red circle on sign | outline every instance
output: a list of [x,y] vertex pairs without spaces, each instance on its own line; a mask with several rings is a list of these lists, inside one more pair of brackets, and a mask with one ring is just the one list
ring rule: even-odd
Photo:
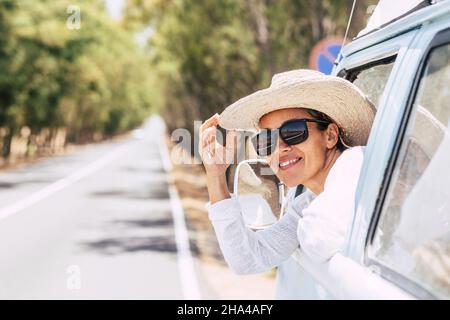
[[334,63],[336,57],[332,56],[327,50],[327,48],[331,45],[342,44],[343,40],[343,38],[337,37],[328,37],[319,41],[312,49],[311,53],[309,57],[309,68],[313,69],[318,70],[318,64],[317,66],[318,58],[320,55],[324,55],[330,62]]

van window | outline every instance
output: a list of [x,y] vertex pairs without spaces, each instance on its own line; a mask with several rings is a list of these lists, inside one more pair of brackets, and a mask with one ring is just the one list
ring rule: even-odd
[[431,51],[418,87],[413,106],[393,170],[372,242],[368,251],[369,258],[406,278],[413,285],[438,298],[450,298],[450,130],[450,44],[435,48]]
[[367,65],[354,70],[351,70],[346,78],[358,87],[363,92],[367,95],[369,99],[375,106],[378,110],[379,101],[383,93],[394,65],[395,57]]

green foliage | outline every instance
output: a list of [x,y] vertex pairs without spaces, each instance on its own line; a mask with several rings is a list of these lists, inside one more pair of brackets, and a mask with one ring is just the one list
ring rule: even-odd
[[[347,0],[230,0],[214,1],[206,0],[128,0],[125,15],[125,26],[134,30],[150,25],[153,32],[149,44],[152,54],[152,64],[160,79],[162,111],[170,128],[183,127],[192,129],[194,120],[204,120],[216,112],[221,112],[227,105],[248,94],[268,85],[273,74],[291,69],[307,67],[310,50],[317,41],[329,35],[343,36],[352,2]],[[364,5],[359,11],[365,10]]]
[[[0,143],[3,155],[7,157],[12,136],[24,126],[28,126],[35,135],[43,128],[66,128],[70,139],[75,141],[88,140],[98,133],[107,135],[125,131],[136,126],[151,112],[161,111],[171,129],[182,127],[193,129],[194,120],[203,120],[240,98],[269,84],[272,74],[295,68],[306,67],[311,46],[326,35],[343,35],[352,1],[334,0],[127,0],[123,20],[113,22],[106,13],[103,0],[39,0],[0,0],[0,109]],[[81,28],[71,30],[66,25],[68,15],[67,8],[75,3],[81,10]],[[138,46],[134,35],[146,28],[152,35],[145,47]],[[362,7],[355,16],[361,18]]]
[[[88,139],[97,133],[112,134],[125,131],[138,125],[151,111],[156,101],[152,86],[154,79],[148,54],[137,43],[132,32],[128,31],[118,22],[111,20],[105,10],[103,1],[80,0],[76,3],[81,10],[81,29],[70,29],[65,25],[69,14],[66,9],[74,2],[67,0],[40,0],[0,0],[0,89],[0,127],[6,128],[8,133],[13,134],[19,127],[28,126],[35,133],[44,128],[64,127],[68,129],[69,137],[74,140]],[[8,155],[7,141],[3,145],[3,155]]]

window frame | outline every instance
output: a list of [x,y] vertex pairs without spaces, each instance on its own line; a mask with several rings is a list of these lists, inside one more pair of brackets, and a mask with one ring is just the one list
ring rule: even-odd
[[375,205],[375,208],[369,225],[364,248],[364,265],[372,269],[379,270],[379,275],[389,281],[397,285],[407,292],[419,298],[428,299],[437,299],[436,295],[429,291],[413,280],[385,265],[371,256],[370,251],[381,215],[382,210],[385,205],[386,198],[392,179],[395,167],[399,160],[400,153],[404,147],[406,131],[411,124],[410,120],[412,115],[415,111],[414,102],[417,96],[417,92],[425,72],[427,63],[434,49],[441,46],[450,45],[450,27],[437,32],[425,50],[415,74],[415,78],[409,94],[405,110],[402,117],[395,141],[393,150],[390,155]]
[[[350,69],[342,69],[338,72],[337,76],[347,80],[353,83],[358,77],[361,73],[373,67],[382,65],[386,65],[392,63],[392,68],[388,76],[387,80],[388,82],[394,69],[398,56],[399,52],[396,51],[378,59],[369,61],[361,65],[359,65]],[[386,81],[384,88],[382,93],[381,91],[381,96],[378,97],[378,105],[375,105],[376,112],[378,112],[380,100],[385,93],[387,83]]]
[[375,60],[366,63],[350,69],[344,69],[340,70],[337,76],[345,79],[353,83],[357,78],[360,73],[371,68],[376,66],[383,65],[391,63],[395,64],[396,60],[398,56],[398,52],[395,52],[385,57]]

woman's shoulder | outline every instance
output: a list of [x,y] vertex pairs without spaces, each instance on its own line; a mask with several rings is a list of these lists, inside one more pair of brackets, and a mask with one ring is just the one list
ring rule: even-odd
[[359,176],[359,175],[364,159],[364,154],[365,146],[355,146],[357,147],[352,147],[344,151],[341,155],[336,161],[329,173],[329,174],[326,180],[325,187],[336,182],[341,183],[345,181],[349,182],[353,176],[356,180]]
[[346,149],[338,159],[336,163],[341,162],[339,163],[345,162],[345,163],[363,160],[364,156],[365,146],[357,146]]
[[342,170],[346,171],[351,170],[358,170],[362,164],[364,158],[364,154],[365,146],[357,146],[346,149],[337,160],[332,170]]

